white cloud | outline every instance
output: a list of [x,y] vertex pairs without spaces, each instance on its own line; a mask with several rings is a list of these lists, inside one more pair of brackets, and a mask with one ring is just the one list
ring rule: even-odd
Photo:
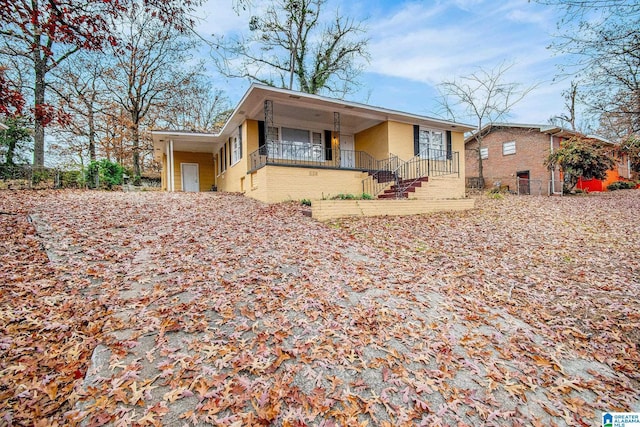
[[202,5],[197,11],[196,18],[200,20],[196,28],[196,32],[205,37],[209,37],[213,34],[222,35],[248,30],[248,17],[251,11],[240,11],[240,14],[236,13],[233,7],[235,0],[209,0]]
[[530,22],[525,23],[524,18],[527,12],[519,8],[503,9],[489,9],[473,2],[476,6],[474,12],[452,11],[450,7],[439,5],[428,7],[423,3],[410,3],[390,16],[372,24],[371,41],[372,68],[378,73],[407,78],[433,84],[452,76],[463,74],[478,66],[491,66],[503,61],[526,62],[529,67],[534,67],[537,63],[548,60],[550,55],[545,49],[548,42],[546,28],[537,29],[534,24],[541,21],[542,13],[529,13]]
[[[541,84],[514,111],[513,120],[546,121],[548,117],[561,111],[563,107],[560,93],[569,83],[550,84],[557,71],[555,65],[561,58],[555,57],[545,48],[552,42],[550,34],[554,31],[557,18],[555,9],[525,0],[514,0],[499,2],[484,0],[423,1],[357,0],[346,2],[339,0],[327,0],[326,11],[339,10],[341,15],[364,21],[369,33],[371,61],[362,80],[367,86],[360,92],[366,102],[407,111],[427,113],[433,110],[434,101],[421,99],[427,97],[433,98],[438,83],[456,77],[467,75],[481,67],[491,69],[503,62],[515,63],[506,78],[526,85]],[[260,8],[265,8],[265,2],[254,2],[253,9],[238,16],[232,7],[234,0],[209,0],[199,12],[203,20],[197,29],[203,36],[236,34],[247,30],[248,16],[260,14]],[[232,86],[245,86],[246,82],[234,81]]]
[[380,15],[370,22],[371,36],[370,48],[372,60],[369,70],[379,76],[412,80],[434,87],[442,81],[469,74],[480,67],[491,69],[503,62],[514,64],[504,80],[522,83],[524,87],[539,84],[513,111],[513,118],[546,122],[547,118],[563,109],[561,94],[567,84],[561,83],[551,85],[557,70],[554,64],[562,58],[556,57],[546,47],[552,42],[549,34],[555,26],[556,18],[550,9],[525,0],[521,0],[499,3],[477,0],[460,0],[454,3],[449,2],[435,3],[419,2],[405,3],[392,9],[386,16]]

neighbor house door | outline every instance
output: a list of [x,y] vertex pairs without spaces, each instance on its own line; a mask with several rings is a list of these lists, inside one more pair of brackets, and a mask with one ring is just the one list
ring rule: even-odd
[[181,170],[182,186],[182,190],[186,192],[199,192],[199,165],[195,163],[181,163],[180,166]]
[[340,164],[342,168],[355,168],[356,164],[355,154],[354,147],[354,139],[352,135],[346,135],[340,134]]
[[520,171],[522,172],[517,172],[518,188],[518,194],[525,195],[529,195],[530,193],[530,176],[529,171]]

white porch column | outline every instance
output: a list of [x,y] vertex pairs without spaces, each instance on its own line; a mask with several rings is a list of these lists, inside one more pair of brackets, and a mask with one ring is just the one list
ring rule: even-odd
[[175,191],[174,172],[175,174],[174,159],[174,155],[173,140],[168,141],[168,171],[169,175],[168,180],[168,191],[173,192]]

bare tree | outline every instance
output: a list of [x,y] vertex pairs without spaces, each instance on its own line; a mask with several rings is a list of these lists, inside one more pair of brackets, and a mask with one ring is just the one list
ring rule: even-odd
[[563,127],[567,123],[572,131],[576,131],[576,106],[578,99],[578,82],[572,81],[569,89],[563,92],[565,103],[566,112],[560,114],[551,118],[551,122]]
[[[640,133],[640,33],[637,26],[640,21],[640,3],[624,0],[535,0],[539,3],[557,7],[565,12],[558,24],[558,33],[552,48],[561,53],[572,55],[572,60],[562,69],[562,73],[580,77],[582,90],[589,112],[596,116],[596,120],[601,120],[600,115],[609,116],[622,121],[629,125],[628,130],[632,133]],[[605,116],[604,121],[609,122]]]
[[114,29],[110,24],[110,18],[135,10],[153,15],[157,21],[181,31],[186,31],[193,23],[188,15],[193,11],[193,7],[201,4],[201,0],[146,0],[138,4],[138,0],[105,0],[101,1],[85,0],[7,0],[0,2],[0,56],[7,58],[21,57],[29,66],[31,74],[29,81],[33,95],[34,135],[34,165],[44,165],[44,147],[45,127],[57,119],[63,119],[64,115],[57,114],[61,111],[47,101],[48,74],[70,57],[80,50],[100,50],[106,45],[116,43],[113,34]]
[[179,99],[180,90],[198,75],[201,65],[190,56],[196,45],[195,41],[184,36],[171,27],[161,24],[151,15],[132,10],[120,23],[122,30],[118,37],[121,42],[112,48],[113,64],[103,75],[111,97],[129,116],[129,126],[132,149],[134,179],[139,179],[142,171],[141,160],[151,148],[149,142],[143,138],[142,131],[145,120],[152,109],[165,109]]
[[[57,133],[62,136],[68,135],[73,139],[75,148],[71,152],[83,151],[87,153],[89,161],[96,161],[96,146],[99,139],[99,122],[104,120],[104,103],[107,92],[102,76],[105,71],[103,64],[107,61],[102,53],[81,52],[56,71],[57,83],[51,86],[58,96],[58,106],[72,116],[65,126],[60,128]],[[85,158],[81,152],[79,158]]]
[[215,132],[221,129],[232,111],[229,100],[220,89],[215,89],[202,78],[194,78],[189,84],[184,86],[181,94],[173,105],[155,120],[155,126],[164,126],[170,128],[182,129],[200,132]]
[[482,186],[484,181],[482,161],[483,135],[482,130],[485,125],[505,119],[509,114],[513,106],[523,99],[535,86],[522,87],[520,83],[504,82],[505,76],[514,65],[503,62],[494,68],[489,70],[482,68],[469,75],[441,83],[438,88],[441,97],[440,104],[446,115],[455,120],[473,120],[477,126],[473,135],[477,145],[479,177]]
[[[327,0],[273,0],[261,17],[252,16],[249,23],[250,34],[227,40],[217,37],[213,56],[220,71],[226,76],[244,78],[270,85],[312,93],[328,92],[343,96],[355,89],[358,83],[357,79],[369,57],[367,52],[368,40],[364,36],[366,31],[363,25],[353,19],[342,17],[336,9],[334,17],[328,20],[322,10]],[[244,6],[248,3],[237,3]]]

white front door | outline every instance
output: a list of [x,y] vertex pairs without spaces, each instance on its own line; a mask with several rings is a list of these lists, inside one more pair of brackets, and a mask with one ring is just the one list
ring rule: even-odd
[[199,192],[199,165],[195,163],[182,163],[180,164],[182,179],[182,190],[186,192]]
[[355,154],[354,147],[354,140],[353,135],[345,135],[341,134],[339,142],[340,144],[340,164],[342,168],[354,168],[356,164]]

